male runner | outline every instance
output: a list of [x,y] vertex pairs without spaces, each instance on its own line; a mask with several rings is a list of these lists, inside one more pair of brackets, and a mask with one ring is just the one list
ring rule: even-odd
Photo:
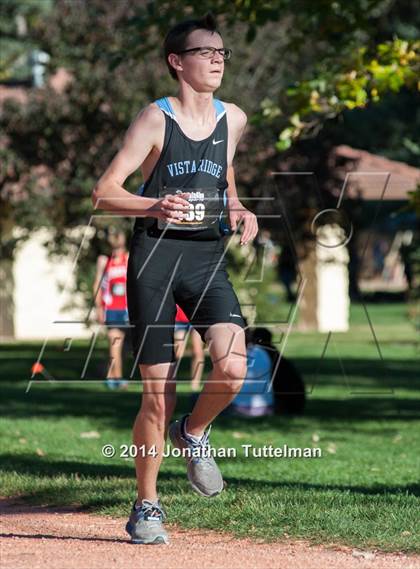
[[[133,427],[133,443],[141,449],[136,458],[138,497],[134,503],[126,528],[134,543],[169,543],[162,522],[165,517],[156,486],[165,441],[176,401],[174,376],[175,362],[173,340],[173,327],[178,303],[208,346],[213,368],[191,413],[171,425],[169,431],[172,443],[179,448],[201,452],[199,457],[187,456],[187,474],[193,489],[202,496],[215,496],[223,490],[223,478],[214,460],[208,453],[211,423],[229,404],[241,388],[246,371],[245,325],[238,300],[228,277],[220,222],[225,204],[232,231],[243,225],[240,244],[244,245],[255,238],[258,228],[256,217],[239,202],[236,191],[232,162],[236,147],[246,125],[246,115],[236,105],[215,100],[212,95],[220,86],[224,70],[224,61],[231,56],[216,28],[214,19],[209,15],[202,19],[182,22],[169,31],[164,42],[165,58],[170,74],[178,83],[178,95],[157,100],[140,112],[127,131],[123,146],[98,182],[93,193],[93,206],[136,217],[128,266],[128,304],[134,355],[138,363],[143,384],[141,407]],[[133,196],[122,187],[123,181],[140,166],[145,180],[142,196]]]

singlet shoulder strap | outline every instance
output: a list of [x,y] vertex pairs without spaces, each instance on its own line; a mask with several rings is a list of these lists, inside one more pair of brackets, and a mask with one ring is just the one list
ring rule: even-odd
[[[171,104],[168,97],[164,97],[156,100],[155,102],[162,111],[176,121],[177,119]],[[216,119],[217,123],[226,113],[226,110],[222,102],[218,99],[213,99],[213,103],[216,113]]]
[[226,110],[222,102],[218,99],[213,99],[213,103],[216,111],[216,119],[217,123],[226,113]]
[[176,121],[176,117],[173,110],[172,105],[171,105],[169,100],[166,96],[155,101],[154,101],[159,107],[162,111]]

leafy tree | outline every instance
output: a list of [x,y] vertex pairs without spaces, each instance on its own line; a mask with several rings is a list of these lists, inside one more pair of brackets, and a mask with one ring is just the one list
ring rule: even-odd
[[[201,15],[210,8],[218,16],[226,43],[232,46],[235,54],[218,97],[236,101],[251,116],[249,133],[239,149],[237,160],[238,179],[244,197],[261,197],[267,193],[267,173],[288,163],[299,168],[308,165],[308,151],[317,171],[322,199],[329,204],[335,183],[328,182],[327,158],[332,142],[320,138],[323,124],[334,123],[345,109],[365,109],[380,103],[387,93],[415,89],[414,79],[418,66],[414,2],[402,1],[396,4],[377,0],[340,1],[278,0],[271,2],[240,0],[234,3],[225,0],[192,2],[125,0],[106,2],[102,0],[58,0],[44,10],[42,3],[30,2],[24,9],[21,2],[8,0],[6,15],[0,22],[3,31],[6,19],[15,23],[7,28],[8,42],[37,47],[50,54],[49,73],[64,67],[73,77],[63,92],[58,93],[49,86],[31,91],[26,105],[7,99],[1,110],[0,160],[2,252],[12,253],[15,243],[9,229],[17,225],[23,228],[22,239],[40,225],[50,225],[55,236],[48,248],[55,254],[73,251],[78,242],[68,231],[89,222],[92,213],[91,190],[121,143],[123,134],[140,108],[155,98],[172,91],[175,85],[160,54],[163,36],[169,25],[186,17]],[[290,183],[282,206],[305,205],[307,184]],[[81,256],[80,275],[87,275],[102,246],[98,236]],[[291,220],[295,230],[302,226],[315,202]],[[125,187],[133,193],[141,182],[137,172],[127,180]],[[26,18],[27,32],[23,38],[16,25],[16,15]],[[1,77],[7,77],[11,59],[2,61]],[[295,233],[304,243],[307,230]],[[100,226],[106,228],[110,218],[104,216]],[[91,286],[89,282],[84,287],[88,297]]]

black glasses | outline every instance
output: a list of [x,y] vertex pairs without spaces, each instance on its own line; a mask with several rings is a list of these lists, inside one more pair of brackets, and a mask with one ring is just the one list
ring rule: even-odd
[[224,60],[229,60],[232,54],[232,50],[227,48],[202,47],[191,48],[187,49],[177,52],[178,54],[189,53],[196,53],[204,59],[209,59],[213,58],[216,52],[217,52],[222,56]]

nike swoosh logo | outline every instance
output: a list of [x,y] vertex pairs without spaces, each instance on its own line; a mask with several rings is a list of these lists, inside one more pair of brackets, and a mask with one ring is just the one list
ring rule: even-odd
[[241,316],[237,314],[234,314],[230,313],[230,316],[233,317],[237,317],[241,318]]
[[213,145],[216,145],[224,141],[223,139],[221,140],[216,141],[214,138],[212,141]]

